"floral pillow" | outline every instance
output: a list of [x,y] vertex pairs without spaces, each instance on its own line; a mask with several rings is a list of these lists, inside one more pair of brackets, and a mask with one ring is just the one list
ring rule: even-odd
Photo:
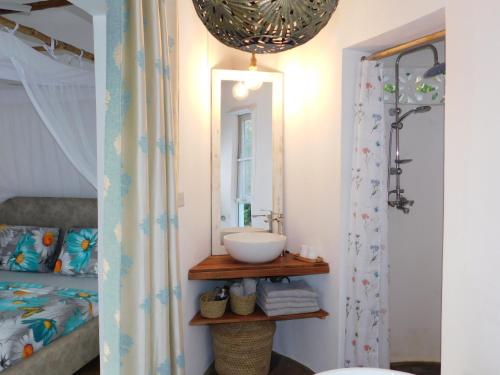
[[52,271],[57,256],[56,252],[59,234],[59,228],[53,228],[0,225],[0,269],[4,270],[26,272],[39,272],[46,273]]
[[78,229],[74,228],[67,231],[64,240],[63,247],[55,265],[54,272],[69,275],[93,275],[97,276],[98,257],[97,240],[97,229],[88,228]]

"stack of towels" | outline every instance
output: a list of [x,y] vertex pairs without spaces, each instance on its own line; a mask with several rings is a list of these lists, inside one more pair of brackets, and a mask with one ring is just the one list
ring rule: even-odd
[[261,281],[258,285],[257,292],[257,303],[265,313],[268,316],[288,315],[315,312],[319,310],[318,295],[305,281],[301,280],[288,283],[274,283]]

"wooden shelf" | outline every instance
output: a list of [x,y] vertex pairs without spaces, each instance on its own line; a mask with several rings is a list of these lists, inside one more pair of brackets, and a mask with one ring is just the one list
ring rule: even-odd
[[306,262],[296,259],[293,254],[288,253],[284,256],[281,256],[272,262],[263,264],[250,264],[238,262],[228,255],[210,256],[194,267],[189,270],[188,276],[189,280],[223,280],[245,278],[274,277],[285,276],[297,276],[321,274],[325,274],[329,273],[329,265],[325,262],[312,263]]
[[244,323],[262,321],[276,321],[293,320],[315,318],[324,319],[329,316],[329,313],[323,310],[316,311],[318,312],[298,314],[268,317],[257,305],[253,314],[245,316],[237,315],[228,310],[225,313],[221,318],[213,319],[203,318],[199,311],[190,322],[190,325],[194,326],[235,323]]

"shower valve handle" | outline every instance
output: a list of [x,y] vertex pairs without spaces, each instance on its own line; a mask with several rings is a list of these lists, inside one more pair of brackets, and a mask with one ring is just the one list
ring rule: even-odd
[[401,113],[401,108],[391,108],[389,111],[389,115],[392,116],[396,116],[396,115]]
[[392,167],[390,170],[390,174],[393,175],[402,175],[403,171],[401,168],[396,168]]
[[407,164],[412,162],[414,160],[412,159],[397,159],[396,158],[395,163],[399,165],[402,164]]

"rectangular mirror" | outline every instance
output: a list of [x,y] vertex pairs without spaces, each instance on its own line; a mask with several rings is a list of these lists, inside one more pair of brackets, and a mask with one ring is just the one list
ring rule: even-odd
[[249,71],[221,70],[215,69],[212,74],[212,255],[226,254],[223,243],[224,236],[231,233],[250,231],[262,231],[283,232],[283,79],[281,73]]

